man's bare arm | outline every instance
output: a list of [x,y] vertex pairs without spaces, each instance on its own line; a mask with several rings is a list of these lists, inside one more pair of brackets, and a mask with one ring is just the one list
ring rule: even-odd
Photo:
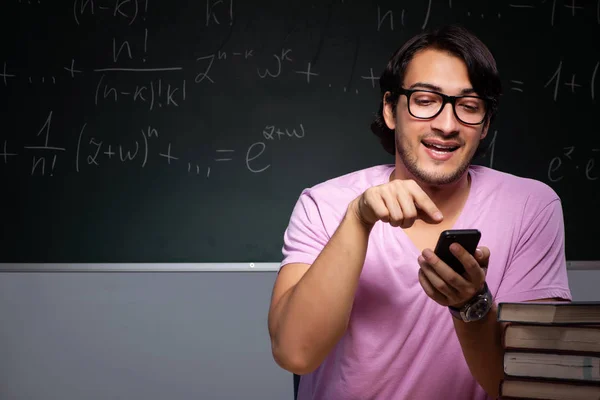
[[277,363],[285,369],[302,375],[317,368],[346,331],[356,290],[367,252],[368,239],[372,228],[378,220],[396,227],[407,227],[412,225],[416,219],[426,216],[435,223],[443,219],[441,212],[421,188],[413,181],[392,180],[388,183],[370,188],[350,203],[343,219],[334,234],[311,266],[300,264],[282,267],[275,284],[269,314],[269,330],[271,338],[273,355]]
[[283,267],[280,271],[274,287],[269,314],[269,328],[274,359],[282,368],[298,374],[304,374],[316,369],[345,332],[349,318],[359,278],[365,259],[370,228],[366,226],[352,213],[347,213],[340,225],[311,267],[305,264],[291,264]]
[[[475,322],[466,323],[454,318],[454,326],[464,355],[471,373],[489,396],[496,398],[498,395],[500,383],[504,376],[503,361],[504,363],[504,351],[501,340],[503,330],[506,324],[497,321],[497,307],[495,304],[483,320]],[[532,300],[537,302],[558,301],[565,301],[561,299],[552,298],[548,299]]]

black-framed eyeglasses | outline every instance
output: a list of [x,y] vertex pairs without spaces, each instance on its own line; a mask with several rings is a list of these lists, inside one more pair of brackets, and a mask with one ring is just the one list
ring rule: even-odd
[[484,122],[486,118],[489,106],[487,99],[481,97],[469,95],[459,96],[451,96],[431,90],[417,89],[413,90],[401,88],[397,93],[407,95],[408,112],[414,117],[420,119],[431,119],[439,115],[447,103],[451,104],[455,117],[461,122],[468,125],[478,125]]

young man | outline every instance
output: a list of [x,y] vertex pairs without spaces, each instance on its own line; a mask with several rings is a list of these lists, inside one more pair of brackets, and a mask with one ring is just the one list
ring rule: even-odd
[[[515,301],[571,300],[567,277],[561,202],[552,189],[540,182],[470,164],[494,116],[501,86],[494,60],[487,47],[465,29],[449,27],[415,36],[394,54],[381,77],[382,104],[373,128],[386,150],[395,155],[395,164],[368,168],[324,182],[302,192],[284,234],[283,261],[273,290],[268,322],[274,358],[280,366],[301,376],[298,399],[473,399],[496,398],[503,374],[502,327],[497,321],[497,302]],[[466,269],[464,275],[457,274],[432,252],[442,230],[472,228],[481,230],[480,246],[473,257],[457,244],[450,248]]]

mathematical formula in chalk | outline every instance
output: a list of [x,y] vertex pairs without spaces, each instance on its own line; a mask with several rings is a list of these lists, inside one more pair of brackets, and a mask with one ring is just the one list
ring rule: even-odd
[[85,123],[80,127],[76,142],[70,148],[54,145],[52,139],[52,127],[53,111],[50,111],[42,126],[32,139],[32,143],[24,146],[19,146],[7,140],[0,141],[0,168],[16,173],[14,165],[26,164],[30,176],[55,176],[58,167],[64,175],[70,169],[78,173],[120,165],[145,169],[150,161],[156,161],[165,168],[176,168],[190,175],[200,175],[210,179],[211,172],[218,168],[220,164],[231,163],[240,164],[243,169],[251,173],[262,173],[272,166],[264,154],[271,142],[285,140],[301,140],[307,135],[303,124],[293,128],[285,128],[267,124],[259,135],[255,135],[258,140],[245,147],[216,148],[210,156],[203,159],[186,159],[178,155],[184,149],[186,154],[194,152],[182,145],[174,145],[169,137],[177,136],[163,134],[151,126],[141,128],[136,136],[129,135],[119,143],[104,139],[102,133]]

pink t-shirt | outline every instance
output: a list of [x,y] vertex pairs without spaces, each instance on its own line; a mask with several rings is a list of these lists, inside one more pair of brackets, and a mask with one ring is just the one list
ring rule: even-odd
[[[418,281],[418,249],[402,230],[380,221],[375,224],[370,235],[365,264],[360,278],[347,331],[325,360],[314,372],[301,377],[298,400],[435,399],[460,400],[488,398],[469,371],[454,329],[450,312],[427,296]],[[519,301],[553,297],[571,299],[564,255],[564,235],[561,203],[554,191],[542,182],[515,176],[480,166],[470,166],[471,189],[463,210],[453,228],[477,228],[482,234],[480,245],[489,247],[491,256],[486,280],[496,302]],[[382,165],[354,172],[319,184],[302,192],[292,214],[284,239],[282,268],[287,263],[312,263],[335,231],[346,211],[349,202],[370,187],[387,182],[394,165]]]

